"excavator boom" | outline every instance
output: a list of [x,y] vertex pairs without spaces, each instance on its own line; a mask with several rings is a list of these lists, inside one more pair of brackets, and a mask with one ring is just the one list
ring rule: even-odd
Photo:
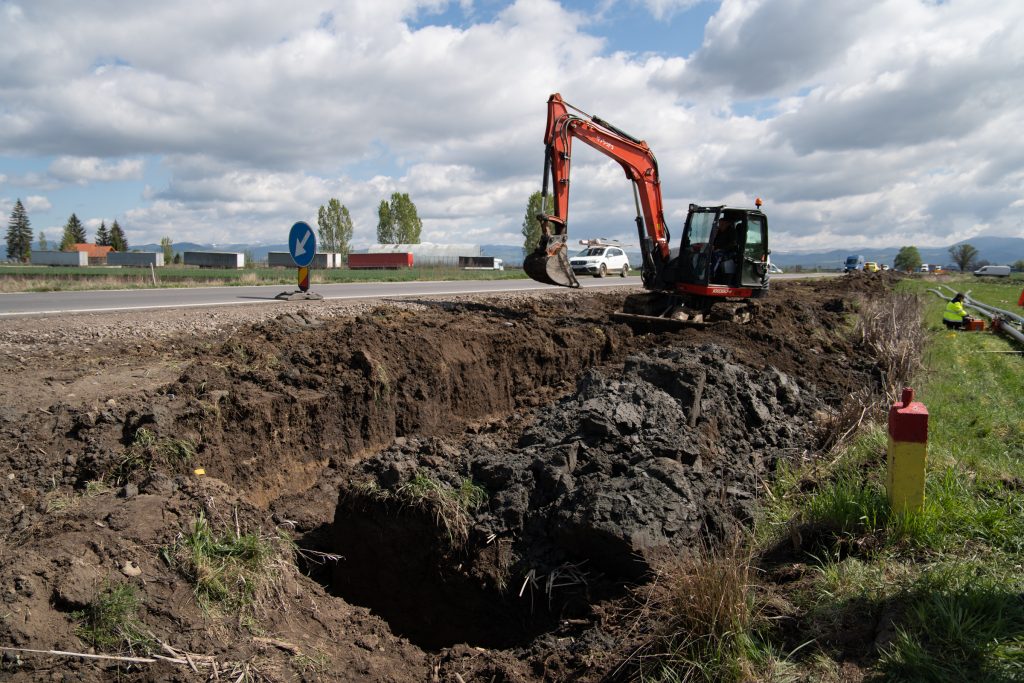
[[554,213],[536,215],[542,229],[538,247],[524,260],[524,271],[538,282],[578,288],[567,252],[572,145],[575,138],[617,162],[633,186],[637,229],[643,262],[641,272],[644,287],[652,292],[650,306],[664,310],[700,309],[707,313],[715,300],[744,300],[764,295],[768,289],[768,242],[767,219],[759,209],[690,206],[679,247],[673,252],[665,219],[657,160],[647,143],[568,103],[557,93],[549,96],[544,141],[544,167],[542,185],[542,206],[548,206],[549,186]]
[[542,206],[546,206],[550,180],[554,213],[537,215],[542,231],[539,245],[525,260],[524,269],[533,279],[550,284],[579,287],[568,261],[567,248],[571,155],[573,140],[577,139],[618,162],[637,190],[637,201],[643,212],[637,218],[641,239],[650,234],[662,259],[667,261],[669,253],[656,159],[646,143],[627,134],[595,116],[591,116],[567,103],[556,93],[548,99],[547,123],[544,137],[545,149],[542,198]]

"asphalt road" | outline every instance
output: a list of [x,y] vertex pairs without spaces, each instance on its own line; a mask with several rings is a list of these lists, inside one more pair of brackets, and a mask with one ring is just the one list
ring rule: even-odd
[[[275,299],[277,294],[296,288],[280,285],[248,286],[54,292],[0,294],[0,318],[30,315],[88,313],[149,309],[286,303]],[[471,280],[467,281],[323,284],[310,288],[325,299],[373,299],[405,297],[481,294],[502,292],[546,290],[556,291],[555,287],[524,279],[511,280]],[[630,285],[639,287],[641,283],[638,275],[625,278],[611,277],[603,279],[581,278],[583,289],[591,289]],[[790,279],[801,275],[775,275],[772,279]]]

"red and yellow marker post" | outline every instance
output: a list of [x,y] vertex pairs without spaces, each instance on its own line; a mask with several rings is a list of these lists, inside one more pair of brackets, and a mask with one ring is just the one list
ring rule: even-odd
[[298,267],[298,287],[301,292],[307,292],[309,288],[309,267]]
[[904,387],[900,401],[892,405],[889,412],[888,437],[888,450],[886,484],[887,494],[891,509],[895,512],[918,512],[923,509],[925,490],[925,475],[927,455],[928,411],[922,403],[914,401],[914,389]]

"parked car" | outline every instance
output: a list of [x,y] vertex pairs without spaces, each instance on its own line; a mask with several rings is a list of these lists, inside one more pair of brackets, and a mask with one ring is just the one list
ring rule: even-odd
[[985,276],[1002,277],[1009,277],[1011,272],[1010,266],[1006,265],[986,265],[974,271],[973,274],[979,277]]
[[881,268],[882,271],[886,271],[890,270],[890,266],[887,264],[881,264],[880,268]]
[[628,258],[622,248],[615,246],[607,246],[598,244],[587,248],[578,253],[570,259],[570,266],[575,274],[588,274],[597,277],[604,277],[610,273],[617,273],[624,277],[628,275],[630,268]]
[[876,262],[865,262],[863,269],[866,272],[878,272],[880,269]]
[[773,264],[769,263],[767,272],[770,274],[782,274],[785,272],[780,268]]

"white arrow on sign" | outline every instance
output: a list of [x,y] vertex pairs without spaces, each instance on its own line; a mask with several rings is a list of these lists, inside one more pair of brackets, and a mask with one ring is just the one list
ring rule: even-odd
[[299,257],[305,254],[305,245],[308,239],[312,235],[312,231],[307,231],[300,240],[297,240],[296,244],[295,257]]

